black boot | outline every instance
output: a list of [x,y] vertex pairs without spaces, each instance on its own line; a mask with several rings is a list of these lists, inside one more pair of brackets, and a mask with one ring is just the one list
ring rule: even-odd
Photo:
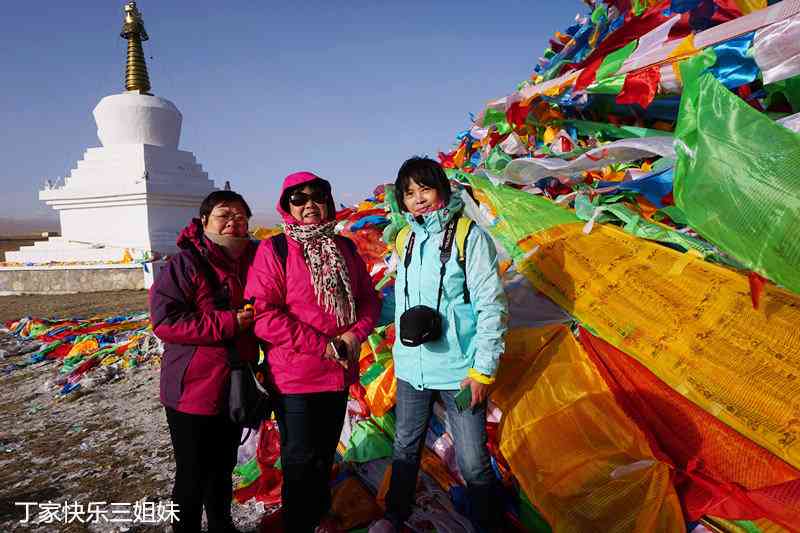
[[419,467],[417,463],[411,463],[400,460],[394,460],[392,464],[392,469],[389,489],[386,496],[387,514],[387,518],[394,524],[401,524],[410,517],[412,507],[415,501],[416,486]]
[[479,531],[484,532],[493,531],[495,526],[499,523],[498,517],[499,507],[497,501],[497,496],[494,485],[472,485],[467,488],[470,518],[477,527]]

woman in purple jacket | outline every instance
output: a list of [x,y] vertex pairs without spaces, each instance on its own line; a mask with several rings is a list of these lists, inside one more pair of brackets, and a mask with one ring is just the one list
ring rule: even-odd
[[193,219],[180,235],[177,242],[181,252],[170,258],[167,267],[156,279],[150,291],[150,312],[155,334],[166,343],[161,367],[160,398],[165,407],[176,463],[176,472],[172,498],[179,507],[179,522],[173,523],[174,531],[195,533],[201,530],[202,511],[205,507],[209,532],[236,532],[231,520],[232,478],[242,428],[229,420],[227,413],[227,394],[230,371],[226,341],[234,341],[242,360],[251,361],[257,358],[257,342],[253,333],[253,312],[244,310],[244,284],[257,244],[248,237],[248,224],[251,212],[244,199],[233,191],[217,191],[210,194],[201,205],[198,219]]
[[[331,499],[329,484],[333,459],[344,421],[348,387],[358,376],[357,362],[361,344],[372,331],[380,311],[380,304],[365,265],[350,241],[334,234],[335,214],[330,184],[312,173],[300,172],[286,176],[277,208],[284,221],[284,234],[261,243],[248,276],[246,296],[255,298],[255,334],[269,345],[268,358],[271,379],[278,392],[276,412],[280,431],[283,480],[282,493],[283,517],[286,530],[293,533],[311,531],[322,521],[324,530]],[[343,360],[336,359],[336,350]]]

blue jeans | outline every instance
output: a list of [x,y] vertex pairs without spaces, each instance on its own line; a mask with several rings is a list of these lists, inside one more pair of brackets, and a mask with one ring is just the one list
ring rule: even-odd
[[486,414],[486,403],[459,413],[454,400],[459,390],[417,390],[405,381],[397,379],[396,430],[390,486],[387,496],[387,515],[393,522],[401,522],[407,519],[411,512],[419,467],[421,452],[432,411],[435,394],[439,393],[445,405],[447,416],[455,446],[457,463],[467,486],[472,518],[480,526],[488,524],[491,518],[490,501],[495,478],[486,446],[487,436],[485,428]]

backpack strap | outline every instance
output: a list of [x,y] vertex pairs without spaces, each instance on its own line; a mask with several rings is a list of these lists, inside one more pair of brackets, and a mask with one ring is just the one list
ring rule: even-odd
[[466,248],[466,240],[472,228],[475,224],[473,220],[466,216],[461,215],[458,220],[456,231],[455,239],[458,251],[458,257],[461,264],[465,264]]
[[464,273],[464,280],[463,291],[464,303],[470,303],[471,299],[469,290],[467,284],[466,261],[466,242],[470,232],[475,223],[473,220],[466,216],[462,215],[458,220],[455,235],[456,244],[458,252],[458,262]]
[[288,254],[288,245],[286,235],[282,232],[271,237],[270,238],[274,253],[278,256],[280,262],[284,273],[286,272],[286,266]]
[[355,243],[351,238],[345,237],[341,235],[337,235],[334,239],[344,242],[346,246],[350,251],[354,255],[358,255],[358,250]]
[[457,226],[457,220],[451,220],[445,228],[440,249],[440,275],[437,302],[437,312],[439,311],[440,303],[443,290],[443,283],[446,270],[446,265],[449,260],[450,259]]
[[409,225],[402,227],[397,234],[395,242],[395,247],[401,260],[403,259],[406,252],[405,245],[411,232],[411,229]]

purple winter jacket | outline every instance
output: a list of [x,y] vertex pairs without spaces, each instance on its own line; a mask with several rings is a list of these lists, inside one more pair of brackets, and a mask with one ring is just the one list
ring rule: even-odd
[[[252,330],[239,332],[235,313],[243,306],[244,283],[257,246],[255,241],[237,261],[230,259],[219,246],[203,237],[202,224],[195,218],[181,233],[177,242],[181,252],[170,258],[167,266],[156,279],[149,292],[150,314],[155,334],[166,344],[161,364],[160,399],[164,405],[185,413],[203,415],[215,415],[223,412],[226,405],[230,369],[225,341],[235,337],[241,360],[256,360],[258,353],[257,341]],[[213,299],[214,293],[190,248],[198,251],[211,266],[219,284],[227,287],[230,299],[230,310],[215,309]]]

